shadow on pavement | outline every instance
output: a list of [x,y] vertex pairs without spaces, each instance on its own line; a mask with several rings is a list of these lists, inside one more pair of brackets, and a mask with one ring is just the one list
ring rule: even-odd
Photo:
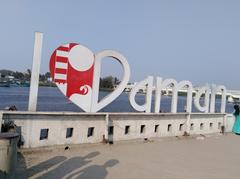
[[23,179],[28,178],[44,171],[47,170],[52,167],[62,162],[67,159],[65,156],[56,156],[49,159],[36,165],[31,167],[27,169],[26,162],[24,156],[20,153],[18,153],[18,161],[16,174],[16,178]]
[[67,160],[61,164],[56,168],[46,173],[39,177],[37,178],[42,179],[50,178],[53,179],[58,179],[63,177],[69,173],[91,162],[89,159],[93,158],[100,154],[99,152],[93,152],[83,157],[79,156],[80,157],[74,157]]
[[39,163],[39,164],[28,169],[27,168],[28,177],[34,176],[35,175],[56,165],[62,162],[67,159],[66,157],[62,156],[57,156],[55,157],[54,157],[46,161]]
[[105,176],[106,178],[108,171],[107,173],[107,168],[108,168],[112,167],[119,163],[119,161],[114,159],[112,159],[108,161],[103,165],[92,165],[70,175],[67,179],[75,178],[80,179],[105,179]]
[[1,179],[6,177],[6,173],[1,170],[0,171],[0,177]]
[[[16,178],[23,179],[27,178],[32,177],[36,178],[36,176],[36,175],[40,176],[37,178],[42,179],[57,179],[62,178],[78,169],[79,171],[74,173],[70,176],[68,178],[76,177],[85,178],[101,178],[99,179],[105,178],[107,174],[107,170],[105,170],[109,167],[112,167],[118,163],[119,163],[118,160],[111,160],[107,161],[104,165],[92,165],[81,170],[80,169],[84,166],[93,161],[89,159],[91,159],[95,157],[101,153],[99,152],[92,152],[87,155],[82,157],[80,156],[74,157],[67,159],[67,157],[63,156],[56,156],[29,168],[27,168],[26,163],[24,156],[20,153],[18,153],[18,165],[17,169]],[[45,172],[42,175],[41,172]]]

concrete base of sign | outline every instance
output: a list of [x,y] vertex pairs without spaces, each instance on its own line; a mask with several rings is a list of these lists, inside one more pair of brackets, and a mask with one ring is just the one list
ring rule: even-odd
[[93,143],[99,143],[105,141],[117,141],[139,139],[146,139],[172,136],[176,136],[200,134],[220,133],[224,127],[225,132],[230,132],[234,122],[234,117],[231,115],[216,113],[166,113],[152,114],[154,113],[84,113],[62,112],[35,112],[15,111],[11,112],[7,111],[3,111],[2,119],[6,122],[10,120],[16,124],[18,132],[21,133],[21,139],[23,144],[23,148],[31,148],[47,146],[76,144]]

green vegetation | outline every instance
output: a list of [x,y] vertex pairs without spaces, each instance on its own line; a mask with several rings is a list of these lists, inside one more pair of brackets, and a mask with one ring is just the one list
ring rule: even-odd
[[[0,70],[0,82],[8,82],[10,85],[15,86],[29,86],[30,82],[31,74],[31,70],[29,69],[28,68],[26,72],[13,71],[9,70]],[[55,84],[50,81],[50,73],[48,72],[44,74],[40,74],[39,79],[39,85],[42,86],[55,86]]]
[[[0,70],[0,83],[7,82],[11,85],[14,86],[29,86],[31,77],[31,70],[29,69],[28,68],[26,72],[22,72],[7,70]],[[111,91],[120,83],[119,79],[115,77],[109,76],[101,78],[100,79],[100,90]],[[51,77],[50,72],[46,72],[45,74],[40,74],[39,77],[39,86],[43,86],[56,87],[56,85],[51,81]]]
[[105,90],[110,91],[114,89],[116,85],[117,86],[120,82],[119,79],[115,78],[117,77],[108,76],[107,77],[101,78],[100,79],[100,83],[99,85],[101,86],[99,86],[101,90]]

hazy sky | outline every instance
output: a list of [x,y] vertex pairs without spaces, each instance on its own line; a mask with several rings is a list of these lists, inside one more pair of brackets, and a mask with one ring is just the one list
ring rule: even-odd
[[[203,0],[199,1],[189,0],[175,0],[170,1],[154,0],[78,0],[50,0],[33,1],[19,0],[1,0],[0,5],[0,38],[1,42],[0,47],[0,69],[8,69],[22,71],[31,68],[32,60],[34,37],[34,31],[40,31],[44,33],[41,72],[47,72],[50,55],[59,45],[71,42],[75,42],[83,44],[96,53],[104,49],[113,49],[119,51],[127,58],[131,68],[131,81],[138,81],[142,80],[149,75],[160,76],[164,78],[174,78],[178,80],[189,80],[195,85],[208,83],[223,84],[229,89],[240,89],[240,1],[226,0]],[[116,63],[106,59],[102,66],[105,71],[103,75],[110,74],[117,76],[121,73],[121,67]]]

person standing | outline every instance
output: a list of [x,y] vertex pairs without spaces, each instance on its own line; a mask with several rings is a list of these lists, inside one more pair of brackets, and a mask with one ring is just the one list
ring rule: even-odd
[[236,134],[240,135],[240,110],[239,105],[234,105],[235,112],[232,114],[235,116],[235,120],[232,131],[233,132]]

